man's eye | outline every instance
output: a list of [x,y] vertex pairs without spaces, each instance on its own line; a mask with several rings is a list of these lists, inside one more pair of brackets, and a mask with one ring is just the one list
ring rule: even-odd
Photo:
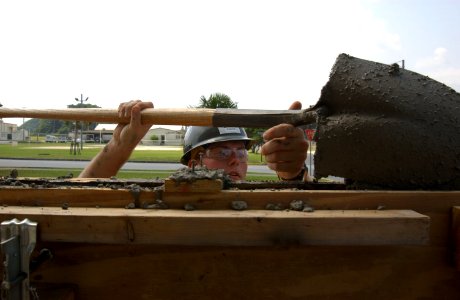
[[223,149],[219,151],[219,155],[224,158],[226,158],[230,156],[231,152],[231,150],[229,149]]

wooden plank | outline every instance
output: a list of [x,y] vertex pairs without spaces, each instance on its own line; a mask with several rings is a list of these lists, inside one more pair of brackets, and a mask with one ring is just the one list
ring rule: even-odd
[[[352,191],[280,190],[263,190],[224,190],[219,193],[199,193],[165,192],[163,198],[170,208],[182,209],[186,203],[192,204],[201,209],[226,209],[230,207],[230,203],[235,200],[242,200],[247,202],[250,209],[265,209],[266,203],[279,203],[287,207],[292,200],[302,200],[318,210],[325,209],[375,209],[379,206],[383,206],[389,209],[412,209],[422,213],[428,212],[449,213],[452,206],[460,206],[460,191],[364,191],[360,190]],[[49,206],[61,206],[64,202],[75,207],[125,207],[128,203],[133,202],[136,196],[130,189],[124,188],[69,187],[49,188],[0,187],[0,205]],[[140,202],[151,202],[155,200],[156,196],[154,189],[143,188],[137,196]]]
[[130,203],[135,202],[143,203],[144,202],[153,202],[156,196],[154,191],[145,189],[141,190],[139,194],[134,194],[130,189],[106,188],[100,188],[92,187],[88,188],[70,187],[46,188],[34,188],[12,187],[0,188],[0,205],[27,206],[51,206],[60,207],[65,204],[74,207],[124,207]]
[[32,280],[46,282],[77,282],[79,288],[78,299],[107,299],[108,291],[111,299],[265,299],[271,300],[288,299],[374,299],[381,300],[396,299],[400,300],[427,299],[460,299],[460,275],[447,259],[449,252],[446,247],[418,246],[318,246],[238,247],[170,246],[138,245],[117,245],[62,243],[47,243],[40,246],[54,250],[54,259],[48,262],[32,276]]
[[199,245],[252,246],[289,244],[302,245],[423,245],[428,243],[430,218],[411,210],[332,210],[316,211],[312,213],[292,211],[277,211],[259,210],[237,211],[228,210],[204,211],[124,209],[112,208],[74,208],[64,209],[49,207],[1,207],[0,212],[1,220],[28,218],[38,223],[39,237],[41,241],[83,242],[90,243],[152,244],[163,245]]
[[454,257],[456,265],[457,271],[460,271],[460,206],[454,206],[452,210],[452,216],[453,231],[452,229],[454,244]]
[[[246,201],[250,210],[263,210],[268,203],[279,203],[289,208],[289,203],[294,200],[302,200],[316,210],[374,210],[380,206],[390,210],[408,209],[413,210],[430,217],[430,243],[434,245],[443,246],[452,241],[451,212],[453,206],[460,206],[460,191],[410,191],[352,190],[335,191],[325,190],[313,190],[275,189],[265,190],[225,190],[219,193],[195,193],[165,192],[162,196],[165,203],[172,209],[183,209],[186,204],[192,204],[199,210],[219,210],[230,209],[232,201],[239,200]],[[12,186],[14,187],[0,187],[0,206],[51,206],[60,207],[65,203],[70,207],[106,207],[123,208],[132,203],[136,203],[134,194],[129,189],[91,188],[57,188],[37,189]],[[138,207],[143,207],[143,203],[154,203],[157,196],[153,188],[143,188],[138,195]]]

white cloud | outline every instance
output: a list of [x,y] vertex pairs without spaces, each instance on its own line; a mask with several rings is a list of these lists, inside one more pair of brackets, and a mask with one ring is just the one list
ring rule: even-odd
[[446,62],[447,53],[448,53],[447,49],[443,47],[438,47],[433,51],[433,55],[429,57],[418,60],[415,64],[415,68],[420,69],[426,69],[435,68],[444,65]]
[[445,68],[441,68],[438,70],[431,72],[429,76],[436,80],[445,84],[453,88],[459,92],[460,92],[460,68],[446,67]]
[[416,72],[427,75],[430,77],[451,87],[458,91],[460,88],[460,68],[451,67],[449,57],[449,50],[443,47],[437,47],[433,52],[432,56],[418,60],[415,65]]

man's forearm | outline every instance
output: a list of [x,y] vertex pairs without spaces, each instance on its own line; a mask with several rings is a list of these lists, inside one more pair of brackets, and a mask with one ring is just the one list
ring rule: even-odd
[[128,159],[132,152],[132,150],[127,150],[123,148],[117,146],[115,142],[114,143],[112,139],[103,149],[103,150],[96,155],[84,170],[80,173],[79,178],[108,178],[116,175],[119,170]]

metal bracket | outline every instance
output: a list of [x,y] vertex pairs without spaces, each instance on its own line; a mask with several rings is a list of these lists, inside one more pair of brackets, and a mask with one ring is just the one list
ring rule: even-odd
[[1,250],[4,256],[4,274],[1,286],[1,299],[13,299],[30,300],[29,272],[29,264],[30,256],[36,244],[36,235],[37,223],[26,219],[20,221],[15,218],[8,221],[3,221],[0,226],[1,240]]

